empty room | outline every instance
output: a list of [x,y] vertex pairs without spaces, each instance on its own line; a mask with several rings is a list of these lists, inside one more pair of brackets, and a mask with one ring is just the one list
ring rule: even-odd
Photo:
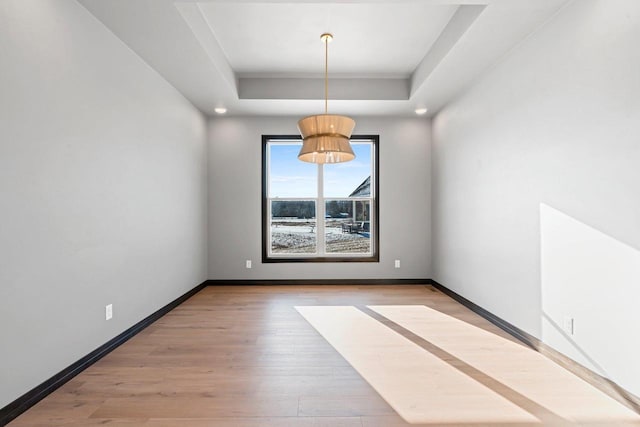
[[507,426],[640,426],[640,1],[629,0],[0,0],[0,426],[292,427]]

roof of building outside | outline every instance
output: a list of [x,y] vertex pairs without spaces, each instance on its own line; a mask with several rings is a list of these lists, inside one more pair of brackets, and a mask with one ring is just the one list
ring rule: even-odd
[[370,176],[365,179],[365,181],[360,184],[349,196],[350,197],[367,197],[371,195],[371,176]]

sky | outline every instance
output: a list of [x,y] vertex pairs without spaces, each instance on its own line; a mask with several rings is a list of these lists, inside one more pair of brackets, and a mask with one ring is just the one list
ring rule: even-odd
[[[301,144],[272,144],[270,148],[270,197],[291,198],[296,197],[317,197],[317,165],[300,161],[297,157]],[[356,158],[350,162],[324,165],[324,197],[348,197],[371,173],[371,143],[362,144],[352,143],[353,148]]]

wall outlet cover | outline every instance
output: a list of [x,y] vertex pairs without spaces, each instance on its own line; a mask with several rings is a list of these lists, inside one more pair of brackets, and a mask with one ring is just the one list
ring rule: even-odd
[[572,336],[574,335],[574,329],[575,325],[574,324],[575,322],[573,317],[569,316],[564,316],[563,323],[563,328],[566,333]]

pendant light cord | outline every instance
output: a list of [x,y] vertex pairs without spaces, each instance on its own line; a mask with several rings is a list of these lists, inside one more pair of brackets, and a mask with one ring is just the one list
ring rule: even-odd
[[325,114],[329,113],[328,112],[328,47],[329,39],[330,38],[326,37],[324,38],[325,44]]

